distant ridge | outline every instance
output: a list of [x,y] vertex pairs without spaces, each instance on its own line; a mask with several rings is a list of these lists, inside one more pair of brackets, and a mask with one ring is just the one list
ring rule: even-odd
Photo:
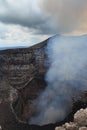
[[5,50],[12,49],[23,48],[27,48],[31,46],[14,46],[12,47],[0,47],[0,50]]

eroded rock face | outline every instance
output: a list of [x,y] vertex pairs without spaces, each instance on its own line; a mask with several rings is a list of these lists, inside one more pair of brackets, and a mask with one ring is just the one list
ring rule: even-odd
[[[32,115],[33,111],[32,100],[34,100],[37,96],[41,90],[42,90],[46,87],[46,83],[44,79],[44,76],[47,70],[47,66],[45,66],[44,62],[47,57],[45,52],[45,48],[47,43],[47,41],[44,42],[29,48],[21,49],[17,49],[5,50],[0,52],[0,123],[1,129],[4,125],[8,124],[8,127],[10,123],[13,119],[14,125],[17,120],[26,122]],[[7,130],[7,128],[5,129]],[[10,128],[8,129],[10,130]]]

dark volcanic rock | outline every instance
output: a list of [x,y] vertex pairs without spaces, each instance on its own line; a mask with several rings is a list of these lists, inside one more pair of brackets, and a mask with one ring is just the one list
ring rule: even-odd
[[[19,120],[26,122],[32,115],[33,111],[32,100],[34,100],[38,95],[40,91],[46,87],[46,83],[44,79],[44,76],[47,70],[47,68],[44,63],[47,57],[45,52],[45,48],[47,44],[47,40],[42,43],[36,45],[32,47],[23,49],[12,49],[1,51],[0,52],[0,125],[3,129],[4,130],[14,130],[19,129],[17,130],[23,129],[23,126],[20,129],[18,125],[19,125],[18,121],[21,121]],[[24,124],[26,127],[25,130],[27,130],[29,126],[28,124],[28,126]],[[22,123],[19,123],[22,125],[19,126],[23,125]],[[15,128],[10,128],[13,127]]]

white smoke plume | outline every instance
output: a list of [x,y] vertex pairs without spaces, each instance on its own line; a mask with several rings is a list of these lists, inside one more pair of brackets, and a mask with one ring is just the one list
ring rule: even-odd
[[69,33],[79,29],[82,28],[83,28],[84,31],[86,29],[84,28],[83,27],[84,24],[86,28],[87,27],[86,23],[87,25],[87,0],[82,0],[84,1],[80,0],[42,0],[41,5],[43,6],[41,6],[44,11],[44,13],[48,16],[49,16],[55,20],[57,30],[59,34],[68,33],[69,31]]
[[41,125],[51,123],[55,123],[55,122],[63,120],[68,113],[70,112],[72,105],[72,98],[76,97],[77,99],[79,93],[84,91],[87,90],[87,47],[87,35],[72,37],[64,36],[60,36],[58,35],[53,37],[49,40],[47,49],[46,51],[48,55],[50,64],[50,67],[46,75],[46,80],[48,85],[44,92],[42,92],[38,99],[33,103],[35,103],[36,111],[36,115],[31,118],[30,123],[33,124],[37,124]]

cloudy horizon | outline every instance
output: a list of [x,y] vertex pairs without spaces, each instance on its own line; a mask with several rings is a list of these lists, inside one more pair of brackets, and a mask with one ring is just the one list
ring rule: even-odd
[[28,0],[18,0],[20,1],[14,0],[0,0],[0,48],[3,47],[22,46],[30,46],[34,44],[38,43],[46,39],[51,36],[56,35],[54,34],[69,35],[82,35],[87,34],[87,1],[85,0],[76,0],[78,1],[72,0],[46,0],[32,0],[34,1]]

